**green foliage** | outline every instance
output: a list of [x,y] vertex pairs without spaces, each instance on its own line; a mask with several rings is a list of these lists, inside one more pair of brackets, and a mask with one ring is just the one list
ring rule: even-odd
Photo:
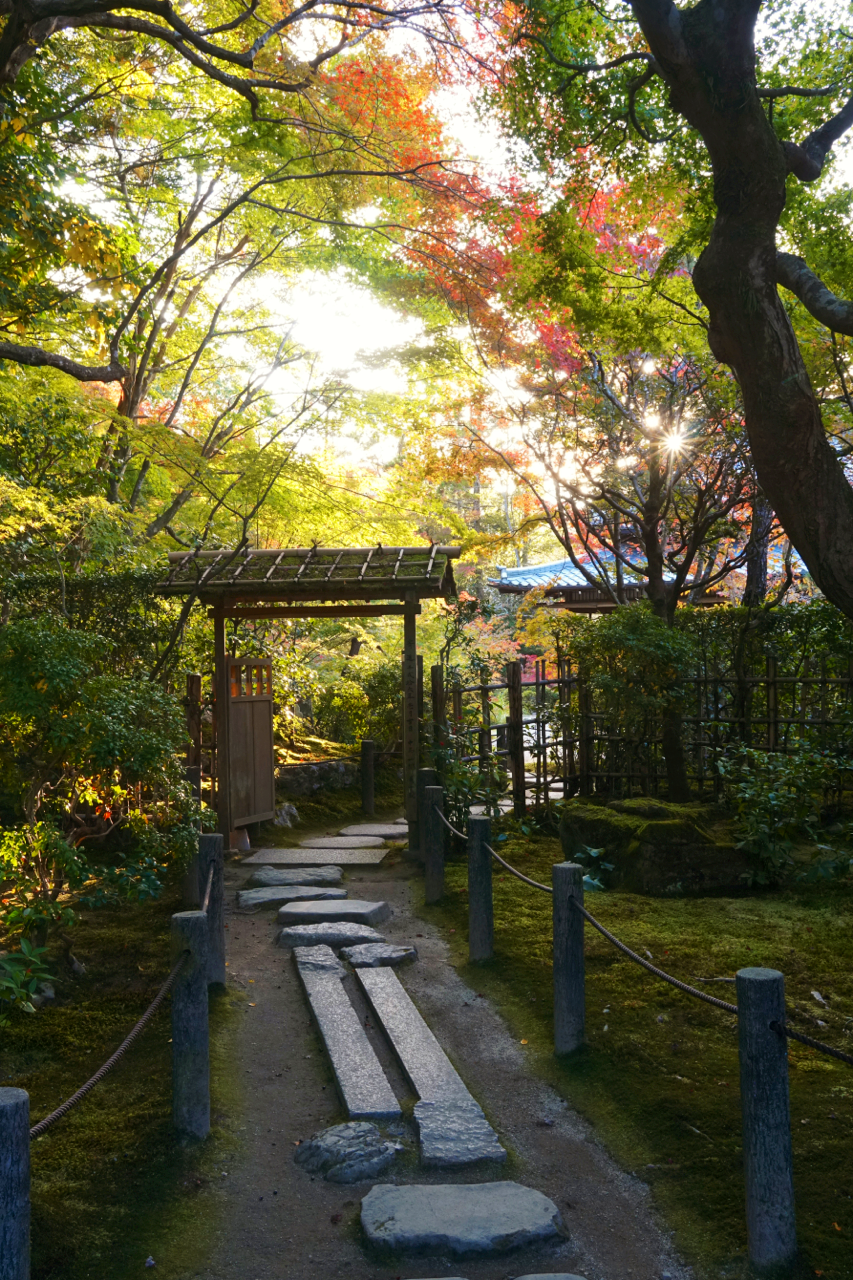
[[34,946],[28,939],[22,937],[19,951],[0,953],[0,1028],[8,1025],[10,1009],[17,1008],[26,1012],[36,1012],[32,1000],[40,984],[52,978],[44,959],[46,948]]
[[323,734],[331,740],[343,742],[356,742],[363,738],[369,738],[388,747],[392,746],[400,734],[402,711],[401,669],[399,660],[378,655],[359,656],[349,659],[340,676],[331,678],[318,694],[314,706],[315,722]]

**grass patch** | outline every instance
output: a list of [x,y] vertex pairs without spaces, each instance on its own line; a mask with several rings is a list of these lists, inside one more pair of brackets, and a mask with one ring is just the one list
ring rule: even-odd
[[[680,993],[641,970],[590,928],[586,938],[588,1047],[562,1061],[553,1057],[551,899],[502,872],[494,877],[495,959],[475,966],[467,963],[467,878],[464,863],[448,863],[445,899],[422,914],[445,930],[464,980],[496,1001],[518,1039],[527,1041],[532,1067],[547,1077],[572,1106],[590,1119],[616,1159],[651,1185],[655,1200],[676,1233],[677,1245],[703,1276],[739,1277],[746,1272],[736,1019]],[[675,976],[694,984],[697,977],[731,976],[747,964],[777,968],[785,974],[788,1007],[802,1014],[792,1025],[847,1050],[853,1046],[853,896],[848,889],[827,887],[713,898],[650,898],[619,892],[588,895],[588,907],[617,936]],[[845,1280],[853,1276],[853,1069],[790,1042],[790,1086],[800,1257],[796,1274]],[[557,839],[510,837],[499,852],[525,873],[550,884],[550,865],[562,857]],[[733,987],[714,983],[707,990],[733,1001]],[[817,991],[830,1003],[827,1010],[812,994]]]
[[[238,1151],[233,1120],[240,1110],[233,1066],[234,1029],[243,997],[230,991],[211,998],[212,1132],[206,1143],[183,1146],[176,1141],[171,1122],[171,1031],[168,999],[122,1062],[82,1103],[32,1146],[32,1280],[79,1280],[139,1276],[149,1255],[155,1258],[158,1276],[178,1279],[205,1260],[221,1171],[230,1167]],[[74,980],[60,954],[51,958],[58,1000],[32,1016],[18,1015],[1,1035],[0,1074],[4,1085],[22,1087],[30,1093],[31,1123],[38,1121],[78,1088],[112,1053],[153,998],[169,968],[169,919],[182,906],[177,889],[168,889],[158,901],[120,909],[83,912],[73,935],[74,954],[87,966],[86,976]]]

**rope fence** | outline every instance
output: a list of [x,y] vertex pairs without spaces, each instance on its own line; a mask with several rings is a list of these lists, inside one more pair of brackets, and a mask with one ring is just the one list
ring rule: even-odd
[[737,1018],[749,1262],[762,1269],[790,1264],[797,1251],[790,1116],[787,1041],[792,1040],[852,1067],[853,1056],[787,1026],[783,973],[758,966],[741,969],[731,981],[736,985],[737,1003],[729,1003],[676,978],[633,951],[593,916],[584,906],[584,867],[568,862],[554,864],[552,887],[527,876],[499,855],[491,845],[491,823],[489,817],[469,815],[467,836],[455,828],[443,814],[443,791],[438,787],[425,790],[425,858],[428,902],[438,901],[442,891],[445,830],[467,843],[469,960],[488,960],[494,956],[492,870],[494,861],[522,883],[551,896],[553,915],[553,967],[554,1047],[557,1054],[573,1052],[585,1043],[585,923],[591,925],[619,951],[649,973],[678,990]]

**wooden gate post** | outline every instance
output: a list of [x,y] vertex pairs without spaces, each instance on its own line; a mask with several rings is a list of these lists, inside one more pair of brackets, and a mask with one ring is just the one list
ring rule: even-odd
[[513,812],[515,817],[523,817],[526,812],[526,781],[524,765],[524,735],[522,698],[521,663],[511,662],[506,665],[509,711],[507,722],[508,749],[512,775]]
[[436,664],[431,667],[431,693],[433,732],[433,743],[435,747],[445,745],[446,741],[446,700],[443,669],[440,664]]
[[30,1280],[30,1175],[29,1096],[24,1090],[3,1086],[0,1090],[0,1280]]
[[761,967],[748,967],[736,973],[742,1122],[749,1262],[758,1268],[779,1267],[793,1260],[797,1246],[792,1166],[787,1045],[785,1038],[770,1027],[772,1022],[785,1022],[784,978],[781,972]]
[[416,640],[416,618],[419,608],[416,597],[411,593],[407,593],[405,602],[404,623],[403,676],[403,755],[405,810],[408,823],[409,849],[415,853],[419,848],[417,793],[417,774],[419,758],[418,683]]
[[488,817],[468,816],[468,881],[469,903],[469,960],[474,961],[489,959],[493,956],[493,907],[491,855],[486,846],[491,844],[491,823]]
[[219,605],[213,609],[215,670],[214,684],[215,688],[216,778],[217,819],[219,831],[230,848],[231,820],[231,796],[228,710],[229,704],[229,662],[225,644],[225,622],[223,607]]

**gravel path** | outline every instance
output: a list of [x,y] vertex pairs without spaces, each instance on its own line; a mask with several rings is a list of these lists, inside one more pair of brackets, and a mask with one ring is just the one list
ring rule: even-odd
[[[229,979],[249,994],[250,1003],[239,1032],[238,1067],[246,1090],[242,1152],[222,1180],[222,1207],[208,1265],[196,1274],[200,1280],[407,1280],[429,1276],[463,1276],[470,1280],[504,1280],[531,1272],[575,1272],[590,1280],[691,1280],[651,1210],[646,1186],[620,1170],[597,1144],[589,1127],[545,1084],[528,1071],[523,1051],[489,1002],[468,989],[448,962],[447,947],[435,930],[411,914],[413,866],[398,858],[381,866],[347,869],[344,879],[352,897],[389,900],[395,916],[381,928],[390,942],[416,942],[421,959],[400,972],[401,979],[512,1155],[502,1172],[427,1174],[415,1168],[413,1151],[391,1172],[399,1181],[468,1182],[507,1176],[545,1193],[560,1207],[571,1236],[561,1244],[487,1260],[391,1262],[366,1256],[361,1241],[357,1211],[371,1183],[337,1186],[306,1174],[293,1161],[294,1144],[344,1118],[320,1042],[313,1028],[290,953],[275,947],[275,911],[244,915],[235,911],[233,890],[248,877],[245,868],[233,863],[227,871]],[[399,1096],[407,1096],[406,1087],[379,1032],[368,1031]]]

